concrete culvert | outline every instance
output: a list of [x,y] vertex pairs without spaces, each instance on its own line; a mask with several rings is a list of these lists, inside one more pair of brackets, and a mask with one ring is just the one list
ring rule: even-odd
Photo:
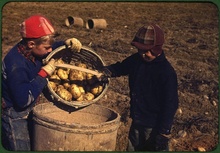
[[86,28],[89,29],[97,28],[101,29],[105,29],[107,27],[107,23],[105,19],[89,19],[86,24]]
[[65,20],[65,25],[68,27],[75,25],[76,26],[81,26],[81,28],[84,24],[84,22],[82,18],[78,17],[76,17],[68,16]]

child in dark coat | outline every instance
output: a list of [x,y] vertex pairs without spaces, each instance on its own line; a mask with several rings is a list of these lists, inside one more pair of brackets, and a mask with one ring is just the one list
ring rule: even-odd
[[116,77],[128,75],[129,79],[130,95],[130,112],[132,120],[132,124],[130,128],[128,151],[168,151],[168,142],[170,137],[173,120],[176,111],[178,107],[177,76],[174,69],[166,58],[162,48],[164,41],[164,34],[162,30],[158,25],[152,24],[152,25],[141,27],[137,32],[131,44],[137,48],[138,52],[120,62],[107,66],[103,70],[104,75],[103,78],[110,77]]

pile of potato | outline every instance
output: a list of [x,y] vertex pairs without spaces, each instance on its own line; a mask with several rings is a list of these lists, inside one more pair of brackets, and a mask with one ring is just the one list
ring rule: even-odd
[[[54,74],[49,77],[49,85],[59,97],[67,101],[90,101],[94,99],[103,92],[103,83],[98,80],[97,77],[91,74],[76,70],[70,69],[61,68],[57,68],[54,73]],[[86,64],[80,63],[75,63],[75,65],[80,67],[87,68],[88,68]],[[57,64],[58,63],[63,63],[65,62],[61,59],[56,59]]]

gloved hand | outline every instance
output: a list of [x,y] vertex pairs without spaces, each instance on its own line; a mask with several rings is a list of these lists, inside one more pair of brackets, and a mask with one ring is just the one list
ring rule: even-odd
[[112,74],[112,72],[106,67],[104,67],[100,70],[99,71],[103,74],[99,79],[99,81],[106,83],[110,80],[107,79],[110,78]]
[[159,134],[156,136],[156,149],[155,147],[156,151],[168,151],[168,141],[169,143],[170,133],[169,135]]
[[74,38],[69,38],[71,39],[67,39],[65,42],[65,46],[66,45],[68,49],[69,47],[72,51],[76,52],[80,52],[81,48],[82,48],[82,44],[81,43],[78,39]]
[[42,69],[49,75],[52,75],[56,68],[55,64],[55,60],[53,59],[51,59],[46,65],[41,68]]

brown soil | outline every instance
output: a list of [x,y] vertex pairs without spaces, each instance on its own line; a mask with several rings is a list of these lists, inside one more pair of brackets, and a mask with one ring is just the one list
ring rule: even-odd
[[[90,45],[103,59],[108,64],[119,61],[136,52],[136,49],[131,46],[130,43],[135,33],[142,25],[154,22],[158,23],[164,30],[166,39],[164,46],[164,50],[167,57],[177,72],[179,89],[179,109],[176,114],[172,131],[172,138],[170,144],[170,151],[197,151],[199,147],[203,147],[207,152],[215,149],[218,143],[218,44],[219,40],[218,21],[218,9],[213,3],[168,3],[130,2],[11,2],[4,5],[2,12],[2,59],[10,48],[20,40],[19,31],[19,24],[26,18],[33,14],[40,13],[48,17],[54,25],[57,31],[61,34],[57,39],[66,39],[72,37],[76,37],[85,45]],[[118,131],[116,151],[126,151],[128,131],[131,121],[129,117],[129,90],[127,77],[119,77],[121,78],[112,79],[106,95],[96,103],[116,110],[121,116],[121,125]],[[105,18],[108,24],[107,29],[87,29],[83,27],[76,26],[66,27],[64,21],[68,16],[73,16],[80,17],[85,21],[92,18]],[[181,130],[186,132],[185,137],[178,134]],[[42,101],[44,100],[42,95]]]

